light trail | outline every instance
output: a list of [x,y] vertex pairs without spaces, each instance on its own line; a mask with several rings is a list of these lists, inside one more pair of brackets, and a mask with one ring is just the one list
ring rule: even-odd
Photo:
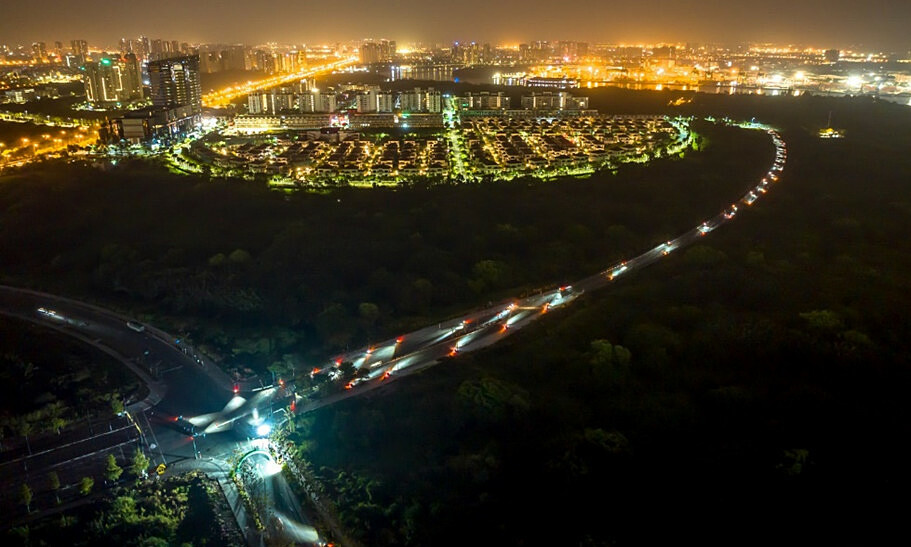
[[206,94],[202,98],[202,106],[218,108],[227,106],[231,101],[259,90],[271,88],[331,72],[358,62],[357,57],[349,57],[333,62],[314,66],[307,69],[293,73],[277,75],[239,85],[231,86],[221,90]]

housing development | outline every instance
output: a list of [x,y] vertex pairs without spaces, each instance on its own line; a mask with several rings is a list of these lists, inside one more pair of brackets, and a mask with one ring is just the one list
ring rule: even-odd
[[[214,174],[232,176],[271,175],[274,184],[319,185],[393,183],[414,180],[454,180],[509,179],[525,175],[543,178],[561,175],[584,174],[630,161],[642,161],[679,152],[690,143],[690,135],[685,120],[669,120],[662,116],[636,115],[599,115],[593,111],[523,113],[523,119],[508,112],[462,118],[448,110],[443,114],[450,122],[448,128],[425,128],[419,132],[395,131],[395,127],[356,131],[343,127],[260,130],[254,131],[243,125],[224,131],[215,131],[185,147],[178,147],[180,156],[175,160],[176,167],[196,170],[207,168]],[[411,116],[401,115],[402,124],[407,124]]]

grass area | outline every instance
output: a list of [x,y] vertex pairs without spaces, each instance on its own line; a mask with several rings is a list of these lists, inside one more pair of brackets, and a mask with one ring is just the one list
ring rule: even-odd
[[5,145],[0,148],[0,154],[4,150],[14,147],[20,146],[23,138],[36,141],[36,142],[45,134],[56,134],[61,129],[52,127],[30,123],[4,122],[0,120],[0,141]]
[[118,486],[82,504],[74,504],[62,511],[6,531],[5,540],[18,545],[57,545],[64,544],[77,546],[118,545],[214,545],[237,546],[245,545],[245,540],[237,526],[228,504],[215,480],[206,478],[198,473],[192,472],[184,475],[170,477],[162,481],[146,481],[131,485]]

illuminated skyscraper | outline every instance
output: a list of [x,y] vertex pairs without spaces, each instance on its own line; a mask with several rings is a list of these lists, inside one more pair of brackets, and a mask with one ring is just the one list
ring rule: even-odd
[[335,93],[321,93],[318,89],[314,89],[307,93],[301,94],[298,98],[298,107],[301,112],[334,112],[337,108],[337,97]]
[[44,62],[47,57],[47,48],[45,42],[36,42],[32,44],[32,58],[39,62]]
[[394,60],[396,52],[396,41],[381,40],[376,42],[366,42],[362,44],[359,49],[361,62],[363,64],[372,64],[377,63],[390,62]]
[[390,113],[394,111],[395,105],[395,95],[390,91],[380,91],[377,95],[377,112],[386,113]]
[[88,53],[88,48],[86,40],[71,40],[71,46],[72,52],[75,56],[85,58]]
[[404,91],[399,95],[400,110],[404,112],[424,112],[437,113],[441,112],[441,93],[431,88],[425,90],[421,88],[414,88],[414,91]]
[[83,68],[83,80],[88,101],[97,106],[102,106],[106,104],[129,102],[143,97],[139,62],[134,54],[128,54],[121,58],[104,57],[96,62],[87,63]]
[[359,113],[372,112],[377,112],[377,95],[378,91],[375,89],[370,89],[362,93],[359,93],[356,98],[357,110]]
[[201,113],[201,90],[199,76],[199,55],[191,55],[150,61],[148,66],[151,88],[151,97],[153,105],[171,108],[176,107],[191,107],[194,113]]

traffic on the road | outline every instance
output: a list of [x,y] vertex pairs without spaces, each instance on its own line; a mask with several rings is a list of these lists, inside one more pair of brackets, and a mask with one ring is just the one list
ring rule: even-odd
[[[767,131],[775,147],[775,161],[758,183],[750,187],[736,202],[677,237],[661,243],[639,255],[616,262],[600,272],[574,282],[505,301],[411,332],[334,356],[312,369],[311,376],[326,375],[332,381],[346,382],[335,392],[308,401],[280,380],[272,385],[242,386],[183,341],[148,324],[88,304],[23,289],[0,287],[0,312],[48,326],[75,337],[119,359],[149,386],[150,392],[145,401],[128,401],[126,416],[132,424],[123,431],[135,431],[152,459],[153,466],[174,466],[181,468],[202,468],[207,465],[224,466],[239,442],[268,435],[275,426],[276,411],[289,407],[303,413],[378,388],[447,359],[491,345],[546,314],[571,303],[584,293],[609,285],[700,240],[719,227],[735,219],[762,196],[779,180],[787,159],[787,146],[775,130],[752,123],[746,127]],[[343,377],[343,365],[350,363],[354,370],[353,376]],[[281,525],[290,527],[307,525],[284,518]],[[235,436],[213,434],[233,430]]]
[[679,249],[692,244],[724,224],[735,219],[742,206],[751,207],[781,175],[787,158],[786,144],[774,129],[751,122],[743,127],[766,130],[775,147],[775,159],[765,176],[736,201],[713,217],[705,220],[691,230],[671,240],[666,241],[639,255],[619,262],[596,274],[574,283],[509,301],[413,332],[335,356],[326,365],[313,368],[312,375],[325,374],[334,380],[341,376],[340,368],[343,363],[351,363],[356,371],[355,377],[345,384],[345,392],[324,397],[303,406],[302,411],[312,410],[368,390],[378,388],[396,378],[425,368],[439,362],[443,359],[491,345],[549,311],[572,301],[584,292],[600,288],[635,270],[649,265]]

